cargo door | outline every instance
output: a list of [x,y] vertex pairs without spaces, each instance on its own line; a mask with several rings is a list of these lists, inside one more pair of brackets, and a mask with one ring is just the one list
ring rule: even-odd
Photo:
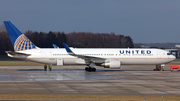
[[57,59],[57,65],[63,65],[63,59]]

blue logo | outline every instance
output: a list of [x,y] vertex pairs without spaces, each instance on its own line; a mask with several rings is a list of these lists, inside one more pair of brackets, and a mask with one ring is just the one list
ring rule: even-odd
[[120,50],[120,54],[151,54],[151,51],[149,50]]
[[39,48],[35,46],[23,33],[22,35],[17,38],[14,45],[14,50],[17,51],[27,50],[31,49],[35,49]]

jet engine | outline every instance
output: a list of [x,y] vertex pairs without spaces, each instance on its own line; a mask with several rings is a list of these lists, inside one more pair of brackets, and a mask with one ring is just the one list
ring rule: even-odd
[[106,62],[102,64],[104,67],[105,68],[115,69],[119,69],[121,65],[121,64],[120,60],[107,60],[109,61],[104,61]]

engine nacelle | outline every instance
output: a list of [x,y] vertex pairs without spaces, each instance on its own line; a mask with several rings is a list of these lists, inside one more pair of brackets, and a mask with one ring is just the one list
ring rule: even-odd
[[104,68],[116,69],[120,68],[121,64],[122,63],[118,60],[110,60],[104,63]]

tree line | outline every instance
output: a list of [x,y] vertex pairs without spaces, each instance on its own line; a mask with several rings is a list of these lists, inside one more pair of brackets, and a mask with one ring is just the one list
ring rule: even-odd
[[[29,30],[25,32],[25,34],[37,47],[42,48],[53,48],[52,44],[56,44],[58,47],[63,48],[64,48],[62,43],[67,43],[69,47],[84,48],[125,48],[129,47],[130,48],[134,47],[133,42],[130,36],[118,35],[117,35],[113,33],[107,34],[109,33],[101,33],[83,32],[76,32],[66,33],[66,34],[63,32],[54,32],[50,31],[49,33],[43,32],[34,32]],[[0,31],[0,55],[6,55],[5,51],[13,51],[13,47],[11,43],[10,39],[6,31]]]

